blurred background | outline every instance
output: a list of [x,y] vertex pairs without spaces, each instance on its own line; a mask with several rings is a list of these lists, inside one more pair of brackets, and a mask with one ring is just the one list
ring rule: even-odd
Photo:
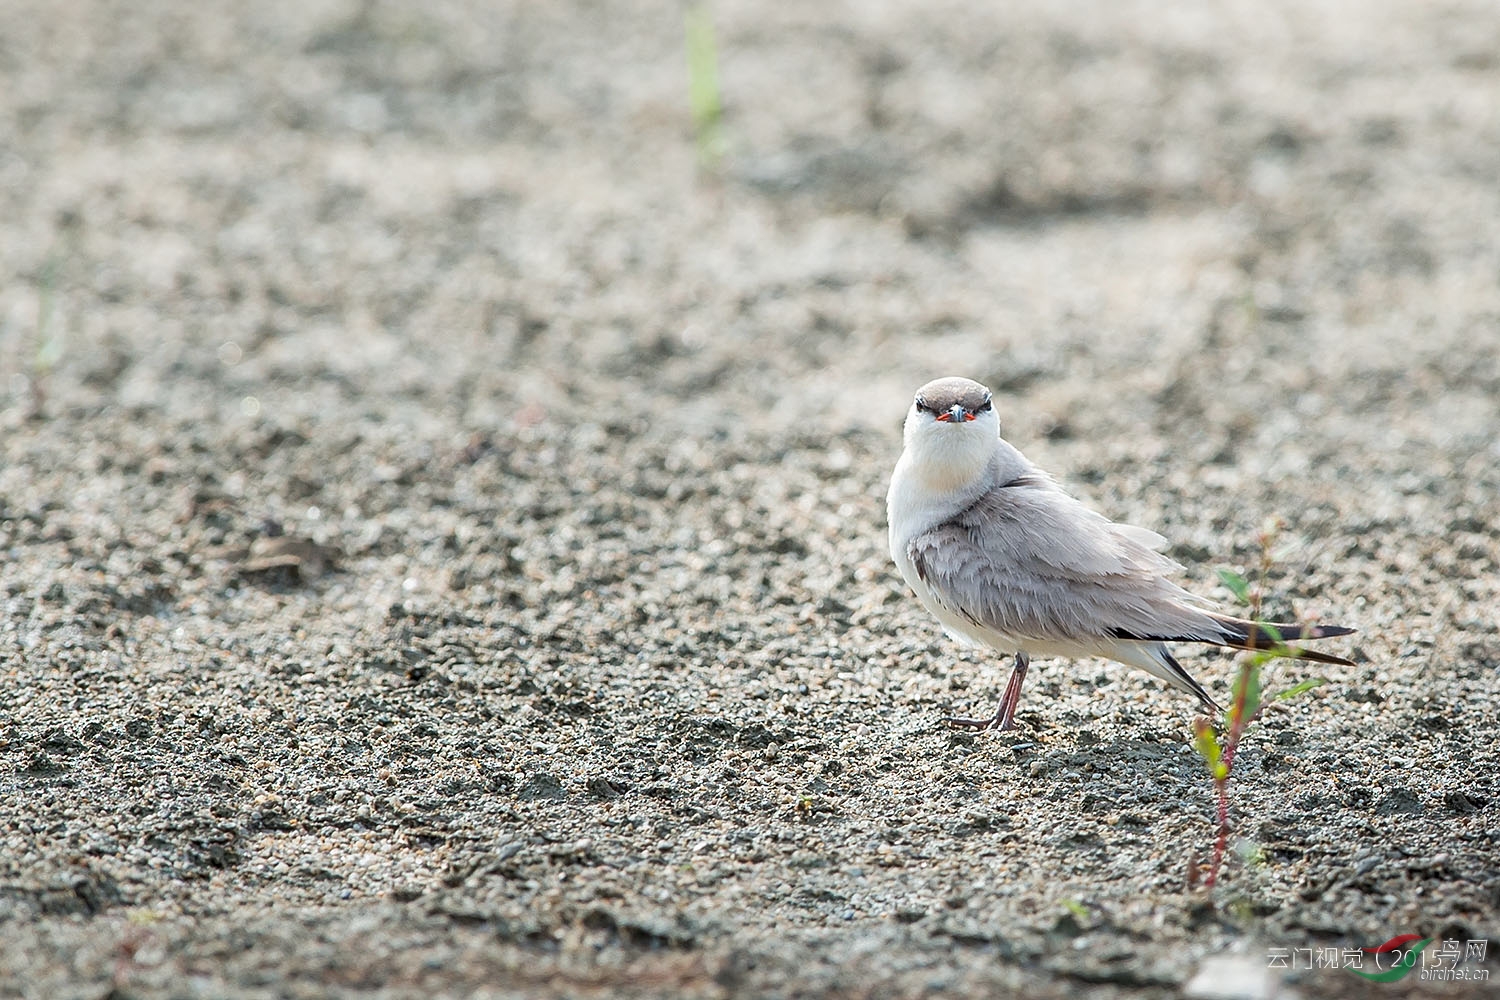
[[[232,5],[5,4],[4,246],[0,349],[10,410],[39,382],[63,399],[75,382],[117,402],[291,414],[360,395],[385,410],[421,385],[433,411],[476,424],[571,411],[585,398],[634,414],[672,398],[694,421],[795,423],[835,386],[851,425],[897,421],[911,388],[934,372],[965,371],[1027,396],[1011,418],[1057,434],[1113,428],[1123,406],[1149,425],[1213,409],[1266,445],[1306,418],[1381,402],[1394,391],[1433,434],[1476,434],[1493,425],[1493,397],[1476,385],[1420,392],[1457,368],[1494,374],[1496,166],[1496,20],[1487,4],[1076,4],[1039,11],[1022,5],[861,3],[796,10],[758,4],[392,4],[360,1]],[[710,25],[721,114],[709,156],[695,137],[686,31],[696,20]],[[1066,383],[1076,378],[1092,401],[1105,383],[1111,406],[1080,407]],[[1337,401],[1319,382],[1348,379]],[[1264,412],[1296,395],[1299,412]]]

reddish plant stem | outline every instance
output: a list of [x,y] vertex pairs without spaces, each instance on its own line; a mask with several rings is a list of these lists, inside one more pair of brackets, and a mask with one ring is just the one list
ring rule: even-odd
[[1208,875],[1205,880],[1205,886],[1210,889],[1214,887],[1226,852],[1229,831],[1227,781],[1216,780],[1218,816],[1218,830]]
[[[1212,890],[1216,882],[1227,850],[1230,829],[1229,816],[1228,783],[1236,751],[1246,723],[1246,701],[1250,683],[1250,673],[1255,667],[1255,662],[1253,658],[1241,664],[1235,697],[1229,713],[1230,725],[1220,760],[1223,767],[1223,777],[1215,775],[1218,829],[1209,871],[1204,884]],[[1251,621],[1260,621],[1262,598],[1261,584],[1258,580],[1251,594]],[[1261,580],[1265,577],[1270,565],[1270,540],[1268,534],[1261,537],[1262,551]]]
[[1249,673],[1253,668],[1253,659],[1242,666],[1236,695],[1230,711],[1230,727],[1220,761],[1223,766],[1223,777],[1215,776],[1218,828],[1216,840],[1209,871],[1204,884],[1211,889],[1215,884],[1226,852],[1230,830],[1228,792],[1228,779],[1232,769],[1235,753],[1245,724],[1246,698],[1249,687]]

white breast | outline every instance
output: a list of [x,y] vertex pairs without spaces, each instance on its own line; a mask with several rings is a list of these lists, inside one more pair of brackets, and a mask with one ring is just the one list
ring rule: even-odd
[[887,501],[889,526],[888,539],[891,556],[903,579],[931,614],[937,617],[948,633],[963,642],[973,645],[987,645],[1004,650],[1003,637],[990,635],[987,630],[980,630],[944,603],[937,592],[918,574],[909,554],[910,541],[962,510],[962,499],[935,500],[932,490],[925,488],[910,467],[909,454],[903,454],[893,475]]
[[888,539],[891,556],[902,577],[927,610],[934,615],[951,636],[968,645],[987,647],[1008,655],[1022,651],[1037,657],[1055,656],[1070,657],[1093,655],[1095,650],[1077,643],[1006,634],[977,624],[962,614],[939,592],[918,574],[908,552],[912,540],[958,514],[973,500],[967,493],[957,492],[940,495],[927,488],[909,466],[909,455],[904,453],[894,472],[887,500],[889,526]]

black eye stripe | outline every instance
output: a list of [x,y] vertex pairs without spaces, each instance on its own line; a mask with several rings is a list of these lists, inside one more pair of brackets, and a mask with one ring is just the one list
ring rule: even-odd
[[945,405],[933,402],[923,396],[919,395],[915,397],[914,404],[918,411],[935,414],[946,412],[954,405],[963,406],[971,413],[980,413],[990,411],[992,407],[992,398],[987,395],[979,405],[970,407],[958,398],[944,398]]

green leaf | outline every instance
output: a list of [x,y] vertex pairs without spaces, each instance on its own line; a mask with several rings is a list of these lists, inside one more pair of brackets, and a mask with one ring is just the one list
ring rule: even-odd
[[696,0],[687,5],[684,11],[685,46],[689,77],[689,98],[695,126],[700,160],[705,167],[715,168],[723,153],[723,137],[721,129],[722,108],[717,63],[717,49],[711,12],[707,0]]
[[1253,719],[1261,704],[1260,665],[1253,659],[1237,674],[1233,690],[1232,702],[1229,712],[1230,722],[1233,723],[1237,717],[1242,721]]
[[1301,682],[1294,686],[1273,696],[1273,700],[1282,700],[1291,698],[1321,686],[1327,683],[1327,679],[1323,677],[1318,677]]
[[1255,626],[1257,633],[1264,633],[1264,637],[1257,635],[1255,640],[1258,644],[1269,638],[1269,646],[1259,646],[1251,657],[1251,662],[1258,668],[1278,657],[1294,655],[1284,641],[1278,629],[1272,624],[1262,621],[1256,621]]
[[1211,725],[1205,719],[1199,718],[1194,722],[1194,746],[1207,765],[1209,771],[1218,781],[1226,775],[1220,773],[1222,751]]
[[1240,604],[1249,604],[1249,586],[1244,577],[1232,569],[1224,568],[1218,568],[1217,573],[1220,582],[1231,591]]

